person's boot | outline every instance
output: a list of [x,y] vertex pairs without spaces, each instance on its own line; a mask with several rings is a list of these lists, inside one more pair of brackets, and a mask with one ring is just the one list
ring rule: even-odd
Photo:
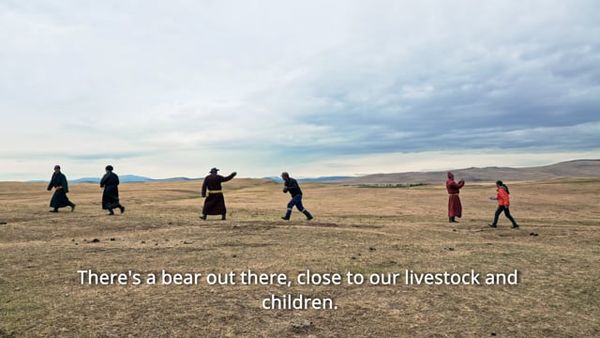
[[207,215],[206,214],[202,214],[200,217],[201,219],[206,220],[207,220]]
[[497,225],[493,224],[488,224],[489,227],[493,228],[497,228]]
[[519,225],[517,223],[513,223],[512,228],[513,229],[518,229],[519,227]]
[[291,214],[292,214],[292,210],[291,209],[287,209],[287,211],[285,215],[286,216],[280,217],[284,220],[290,220]]
[[222,214],[222,216],[221,220],[226,220],[226,214]]
[[59,212],[58,209],[59,208],[55,208],[49,212],[58,213]]
[[307,220],[312,220],[314,218],[309,211],[305,209],[303,212],[304,215],[306,216]]
[[110,216],[114,215],[113,209],[109,209],[109,211],[108,215]]
[[76,205],[73,203],[70,204],[71,210],[71,212],[74,212]]
[[120,208],[120,211],[122,215],[125,211],[125,207],[123,206],[118,207]]

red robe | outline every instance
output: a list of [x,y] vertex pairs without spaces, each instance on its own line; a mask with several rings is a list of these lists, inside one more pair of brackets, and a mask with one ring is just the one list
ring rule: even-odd
[[464,181],[460,180],[457,184],[453,178],[449,178],[446,183],[446,187],[449,195],[448,208],[448,217],[462,217],[462,207],[461,202],[459,196],[459,191],[464,185]]

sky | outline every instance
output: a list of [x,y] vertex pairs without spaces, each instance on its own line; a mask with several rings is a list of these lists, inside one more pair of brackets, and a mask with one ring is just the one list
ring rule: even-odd
[[533,166],[581,158],[600,158],[600,1],[375,1],[151,1],[34,1],[0,0],[0,159],[0,180],[47,179],[57,163],[70,178],[100,176],[108,163],[120,174],[135,174],[159,178],[179,176],[201,177],[212,167],[238,172],[241,177],[274,176],[285,170],[298,177],[448,169],[476,166]]

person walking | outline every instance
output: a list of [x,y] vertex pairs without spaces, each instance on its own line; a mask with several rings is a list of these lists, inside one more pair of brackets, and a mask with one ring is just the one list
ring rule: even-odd
[[47,190],[50,191],[54,188],[55,189],[50,202],[51,212],[58,212],[59,208],[67,207],[67,206],[71,207],[71,213],[75,210],[76,205],[68,199],[67,194],[69,191],[68,186],[68,182],[66,176],[61,172],[61,168],[59,165],[55,165],[54,172],[48,185]]
[[290,219],[294,205],[301,212],[306,216],[307,220],[311,220],[314,218],[310,212],[303,207],[302,200],[303,194],[296,179],[290,177],[287,172],[282,172],[281,176],[284,181],[284,187],[283,192],[285,193],[289,192],[292,197],[287,206],[287,210],[285,216],[282,217],[283,220],[290,220]]
[[512,216],[509,209],[510,203],[510,193],[508,188],[502,181],[498,180],[496,183],[497,191],[497,196],[489,198],[492,200],[497,200],[498,204],[494,217],[493,223],[488,225],[495,229],[497,226],[498,220],[501,213],[504,212],[505,216],[512,222],[512,228],[516,229],[520,227]]
[[125,208],[120,203],[118,185],[120,184],[118,175],[113,172],[114,169],[112,165],[109,165],[104,168],[106,172],[100,182],[100,187],[104,188],[102,198],[102,208],[109,211],[108,215],[114,215],[113,209],[118,208],[120,209],[121,214],[125,212]]

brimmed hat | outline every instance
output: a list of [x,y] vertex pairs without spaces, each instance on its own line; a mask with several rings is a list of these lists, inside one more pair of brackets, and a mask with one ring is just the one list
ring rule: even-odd
[[210,169],[210,173],[215,173],[219,171],[220,169],[214,167]]
[[105,168],[105,170],[112,171],[114,170],[113,166],[111,165],[107,165]]

